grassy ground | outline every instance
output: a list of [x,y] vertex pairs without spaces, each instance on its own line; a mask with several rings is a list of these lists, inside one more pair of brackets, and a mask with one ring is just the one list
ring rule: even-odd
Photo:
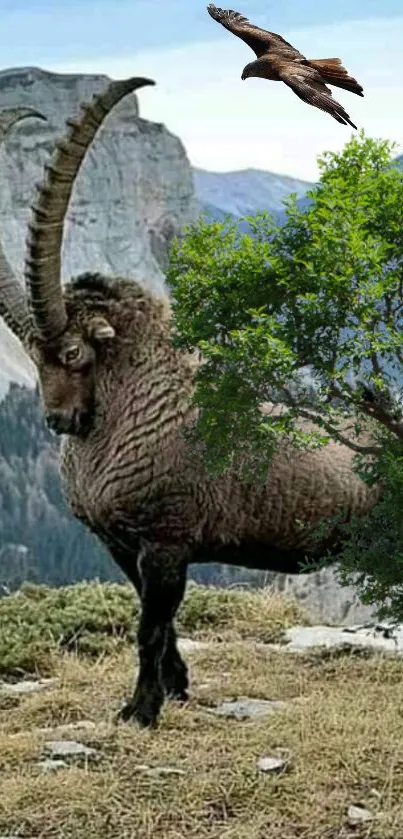
[[[216,606],[217,631],[200,627],[193,609],[193,631],[187,623],[186,635],[222,636],[222,642],[185,655],[191,667],[192,700],[187,707],[165,706],[158,730],[146,733],[128,725],[113,725],[113,715],[131,686],[132,654],[126,644],[90,657],[62,650],[52,653],[52,671],[60,680],[56,688],[22,698],[15,708],[0,702],[0,833],[47,839],[280,839],[401,839],[403,835],[403,664],[402,660],[363,652],[345,655],[318,652],[304,656],[253,646],[253,631],[260,641],[265,631],[262,610],[269,627],[271,602],[276,633],[293,618],[299,621],[298,609],[266,594],[244,594],[243,607],[238,593],[223,594],[224,613]],[[96,728],[72,737],[99,749],[102,757],[95,766],[70,767],[54,774],[41,774],[36,765],[48,735],[38,730],[80,720],[93,720]],[[222,699],[243,696],[286,700],[287,709],[258,722],[230,720],[214,716],[207,706]],[[267,776],[257,770],[257,759],[266,755],[287,756],[288,770],[278,776]],[[347,811],[350,804],[364,805],[375,815],[371,825],[353,827],[348,824]],[[139,767],[175,767],[185,774],[149,777]],[[212,595],[198,589],[199,604]],[[71,736],[56,730],[51,736]]]
[[[51,674],[57,669],[60,652],[72,652],[96,659],[100,654],[115,653],[133,643],[138,617],[138,600],[131,585],[83,583],[56,589],[26,584],[15,594],[0,600],[0,677],[30,673]],[[265,642],[280,641],[284,629],[298,622],[307,622],[307,616],[294,600],[286,599],[267,590],[252,591],[235,589],[222,590],[190,584],[178,615],[177,625],[180,634],[199,638],[230,639],[249,638]]]

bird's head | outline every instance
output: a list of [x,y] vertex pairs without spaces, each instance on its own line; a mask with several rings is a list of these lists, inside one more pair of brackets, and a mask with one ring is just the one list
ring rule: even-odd
[[253,63],[246,65],[243,71],[241,76],[241,80],[244,80],[250,77],[255,76],[257,75],[253,66],[255,62],[251,62]]

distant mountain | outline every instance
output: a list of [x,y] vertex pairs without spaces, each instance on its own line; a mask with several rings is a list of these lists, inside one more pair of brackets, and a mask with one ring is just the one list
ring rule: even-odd
[[306,201],[305,195],[307,190],[313,187],[313,183],[261,170],[251,169],[229,172],[212,172],[200,169],[194,168],[193,173],[196,197],[203,212],[208,212],[214,219],[221,221],[225,215],[230,215],[234,220],[246,215],[253,215],[264,210],[273,213],[276,218],[284,219],[284,201],[291,193],[295,193],[300,200]]
[[[310,203],[305,193],[316,185],[313,183],[278,174],[251,168],[243,170],[226,172],[213,172],[193,167],[193,174],[196,197],[201,212],[206,213],[216,221],[223,221],[225,217],[229,215],[233,221],[247,215],[254,215],[259,212],[266,211],[273,214],[278,223],[283,223],[286,218],[284,207],[284,201],[291,193],[295,193],[297,197],[297,205],[302,209]],[[403,169],[403,154],[395,158],[395,162]],[[248,231],[248,225],[242,221],[238,229]]]

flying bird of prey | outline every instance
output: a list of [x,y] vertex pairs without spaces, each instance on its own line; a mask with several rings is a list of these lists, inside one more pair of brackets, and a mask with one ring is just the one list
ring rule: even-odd
[[243,40],[255,53],[258,59],[245,66],[241,78],[260,77],[270,80],[283,82],[290,87],[300,99],[328,113],[340,123],[356,127],[342,106],[332,98],[332,93],[326,83],[345,89],[360,96],[364,96],[362,86],[350,76],[339,58],[317,59],[308,59],[278,34],[272,33],[257,27],[241,14],[232,10],[224,10],[211,4],[206,7],[212,18],[220,23],[231,32]]

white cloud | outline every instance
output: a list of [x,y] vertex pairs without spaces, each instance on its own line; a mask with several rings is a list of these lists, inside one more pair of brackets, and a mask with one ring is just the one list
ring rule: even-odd
[[[243,82],[240,78],[243,66],[254,57],[247,46],[229,35],[212,42],[194,43],[174,49],[156,50],[119,57],[106,56],[87,63],[47,66],[61,72],[102,72],[116,78],[139,74],[155,78],[157,86],[140,92],[140,113],[145,118],[164,123],[183,140],[193,165],[218,171],[255,167],[313,180],[317,177],[316,156],[326,150],[340,150],[353,130],[340,125],[329,116],[303,103],[285,85],[254,78]],[[368,135],[403,142],[403,54],[401,48],[403,37],[403,17],[395,19],[365,20],[282,33],[305,54],[314,57],[338,56],[364,87],[365,97],[361,98],[334,88],[332,93],[344,106],[358,127],[363,127]]]

